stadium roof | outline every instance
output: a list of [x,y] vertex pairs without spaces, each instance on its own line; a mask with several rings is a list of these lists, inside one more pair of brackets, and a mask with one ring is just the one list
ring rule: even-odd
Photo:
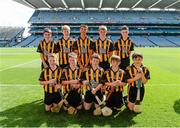
[[144,9],[148,10],[155,9],[167,10],[171,9],[180,10],[180,0],[13,0],[15,1],[26,6],[36,9],[46,8],[47,9],[87,9],[101,9],[99,10],[108,9],[112,9],[110,10],[117,9]]

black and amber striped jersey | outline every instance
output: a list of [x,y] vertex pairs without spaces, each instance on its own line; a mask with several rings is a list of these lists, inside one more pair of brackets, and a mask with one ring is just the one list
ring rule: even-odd
[[44,60],[47,61],[48,61],[48,54],[51,53],[57,53],[57,47],[55,41],[53,41],[46,43],[46,42],[44,39],[42,42],[41,40],[37,49],[37,52],[44,54],[43,55]]
[[54,70],[53,71],[50,67],[43,69],[43,72],[42,70],[41,74],[39,78],[39,81],[48,81],[52,79],[56,79],[57,81],[57,83],[53,84],[49,84],[43,85],[44,91],[48,93],[53,93],[58,91],[55,87],[54,85],[59,84],[60,84],[61,74],[62,76],[62,70],[57,66],[58,67]]
[[[109,82],[114,82],[118,80],[122,81],[120,82],[125,82],[125,77],[126,79],[125,75],[125,71],[121,70],[123,69],[118,69],[117,71],[113,71],[113,69],[111,68],[107,70],[106,69],[104,76],[103,77],[104,83]],[[120,91],[124,91],[124,88],[122,87],[119,86],[115,87],[115,89],[116,92]],[[106,86],[106,90],[109,91],[110,91],[112,87],[110,86]]]
[[90,60],[89,56],[90,58],[89,54],[90,50],[93,50],[94,52],[94,42],[87,37],[83,40],[80,36],[74,43],[73,48],[73,50],[77,50],[78,52],[78,58],[80,59],[80,63],[84,66],[89,64],[89,58]]
[[108,61],[108,60],[110,57],[109,53],[112,52],[113,52],[113,44],[111,40],[110,39],[106,39],[103,41],[99,38],[95,43],[95,52],[99,54],[100,56],[100,62],[104,62]]
[[66,40],[62,37],[63,38],[59,39],[57,45],[59,57],[59,65],[68,64],[68,53],[72,52],[72,49],[74,41],[71,39],[70,38]]
[[[77,80],[81,81],[82,73],[81,69],[78,67],[77,66],[74,70],[72,69],[71,68],[69,65],[62,70],[62,74],[61,81],[66,80],[64,81],[73,80]],[[71,90],[71,86],[69,85],[64,85],[62,86],[63,90],[63,93],[66,93],[70,91]],[[82,90],[79,88],[78,91],[79,92]]]
[[134,49],[134,43],[128,38],[125,40],[124,41],[121,37],[119,40],[115,42],[114,47],[114,54],[118,55],[118,57],[119,55],[121,59],[128,58],[130,57],[131,51],[135,50]]
[[[100,67],[98,67],[98,68],[94,70],[92,67],[93,66],[88,66],[88,68],[86,68],[84,73],[83,74],[82,81],[86,80],[92,83],[96,83],[98,84],[94,84],[95,86],[95,87],[93,86],[94,88],[99,84],[103,84],[103,79],[102,78],[104,73],[104,69]],[[85,86],[85,90],[90,90],[90,87],[89,86]]]
[[[126,74],[126,78],[127,80],[132,78],[135,77],[138,72],[138,70],[133,63],[131,66],[127,67]],[[150,73],[147,67],[146,67],[142,65],[139,67],[143,69],[142,70],[146,79],[150,79]],[[131,83],[129,83],[130,86],[137,87],[138,86],[137,82],[139,81],[135,81]],[[142,86],[144,86],[143,82],[141,85]]]

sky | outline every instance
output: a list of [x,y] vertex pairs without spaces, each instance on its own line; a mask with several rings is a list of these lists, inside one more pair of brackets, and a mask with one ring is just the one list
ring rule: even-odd
[[13,1],[14,0],[0,0],[0,26],[15,26],[13,27],[17,26],[24,27],[26,28],[25,33],[25,37],[28,33],[27,34],[28,29],[28,25],[29,27],[28,21],[32,15],[34,11],[35,10],[30,8]]

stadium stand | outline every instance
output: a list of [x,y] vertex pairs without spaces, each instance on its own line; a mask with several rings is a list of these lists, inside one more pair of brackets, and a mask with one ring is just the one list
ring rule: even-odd
[[[179,3],[175,1],[163,0],[159,0],[158,2],[146,0],[113,0],[110,2],[107,0],[98,1],[80,0],[72,0],[74,1],[66,0],[61,1],[53,0],[55,1],[49,0],[13,0],[19,3],[29,7],[35,9],[33,14],[28,21],[30,25],[30,30],[31,36],[25,39],[20,43],[15,46],[22,47],[36,47],[41,39],[43,38],[43,31],[45,27],[51,28],[53,33],[53,37],[56,40],[62,36],[61,30],[61,26],[66,24],[71,27],[71,35],[73,38],[77,38],[79,34],[79,26],[82,24],[86,24],[89,26],[89,30],[88,35],[94,40],[98,38],[98,25],[106,25],[108,29],[108,37],[115,42],[120,36],[120,27],[123,25],[127,25],[130,29],[130,37],[133,41],[137,47],[179,47],[180,38],[180,8]],[[167,10],[172,8],[174,10]],[[144,8],[139,10],[138,8]],[[157,8],[154,10],[150,9]]]
[[[174,47],[179,46],[170,39],[168,40],[163,37],[173,35],[179,35],[180,33],[179,12],[175,11],[171,12],[157,11],[88,11],[78,11],[80,10],[74,11],[69,10],[63,11],[64,10],[59,11],[49,10],[37,10],[30,19],[29,22],[31,26],[30,32],[35,35],[42,35],[44,27],[50,27],[55,35],[62,36],[61,30],[61,26],[65,24],[69,24],[71,28],[71,35],[77,38],[79,32],[79,28],[80,24],[88,24],[89,28],[89,34],[93,39],[97,39],[98,30],[98,26],[103,24],[107,25],[109,31],[108,34],[111,40],[115,41],[119,39],[120,33],[120,27],[126,23],[130,28],[131,39],[135,42],[136,46],[143,47],[153,47],[157,46],[162,47]],[[36,46],[38,45],[31,42],[29,46]],[[159,39],[165,42],[158,42]]]
[[147,47],[152,47],[159,46],[153,43],[147,39],[147,36],[131,36],[131,38],[135,44],[136,46],[140,47],[144,47],[149,46]]
[[149,36],[148,39],[150,41],[158,46],[163,47],[173,47],[177,46],[177,45],[171,42],[170,42],[164,38],[163,37],[155,36]]
[[38,36],[34,39],[36,40],[33,40],[29,45],[28,43],[27,47],[37,47],[38,46],[40,41],[44,39],[43,38],[42,36]]
[[62,23],[66,22],[67,23],[127,23],[141,23],[145,24],[154,23],[158,24],[160,23],[169,24],[167,23],[176,24],[178,20],[179,22],[179,12],[175,12],[153,11],[155,12],[151,11],[83,11],[70,11],[72,10],[66,11],[44,10],[37,10],[36,14],[32,16],[29,22],[34,23],[56,23],[54,22]]
[[180,36],[167,36],[163,37],[165,38],[169,41],[179,46],[180,46]]
[[29,44],[35,40],[37,39],[35,38],[38,38],[33,35],[32,35],[28,37],[23,40],[23,41],[16,45],[18,47],[25,47],[29,45]]
[[22,38],[22,35],[24,31],[24,28],[20,27],[7,27],[1,26],[0,29],[0,47],[11,46],[9,47],[14,46],[20,42],[21,42]]

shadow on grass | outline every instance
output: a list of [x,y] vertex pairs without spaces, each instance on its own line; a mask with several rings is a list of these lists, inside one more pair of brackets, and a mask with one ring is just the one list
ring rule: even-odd
[[180,114],[180,99],[179,99],[175,101],[173,107],[176,113]]
[[43,126],[56,127],[61,126],[68,127],[66,126],[73,127],[79,126],[84,127],[91,127],[95,126],[99,127],[104,126],[110,127],[121,126],[131,126],[135,124],[134,120],[133,122],[133,117],[137,115],[133,113],[126,109],[123,110],[120,115],[116,118],[112,117],[114,116],[108,117],[104,117],[102,116],[96,117],[92,115],[92,112],[85,112],[85,110],[80,111],[77,115],[73,116],[69,115],[65,112],[63,111],[59,113],[46,113],[42,110],[44,110],[43,100],[38,100],[33,102],[20,105],[10,109],[5,110],[0,112],[0,126],[3,127],[36,127]]

